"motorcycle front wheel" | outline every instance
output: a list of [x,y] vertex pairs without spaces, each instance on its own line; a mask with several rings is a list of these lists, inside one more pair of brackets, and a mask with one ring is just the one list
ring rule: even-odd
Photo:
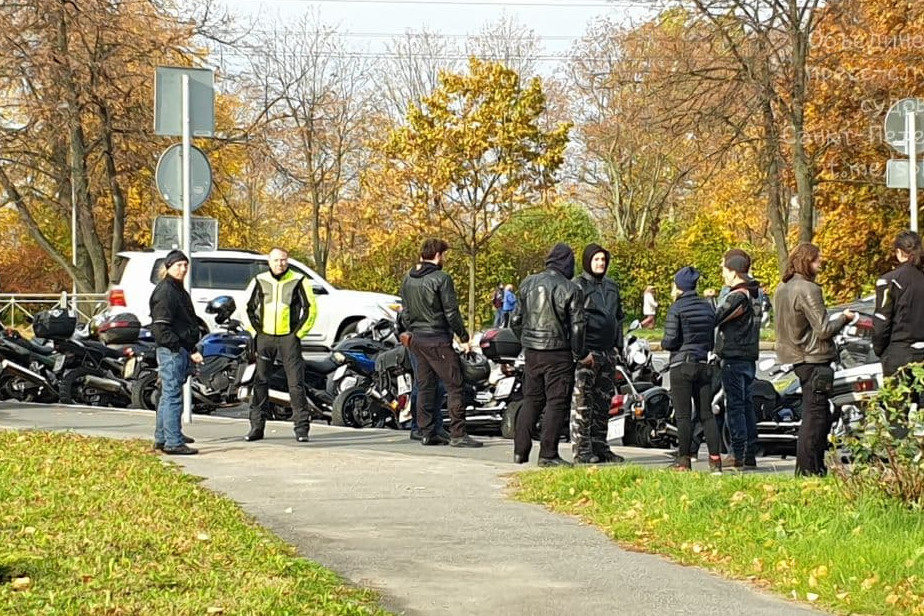
[[336,398],[333,403],[331,420],[333,425],[357,428],[384,428],[388,415],[378,402],[366,395],[366,389],[362,387],[354,387],[341,392]]

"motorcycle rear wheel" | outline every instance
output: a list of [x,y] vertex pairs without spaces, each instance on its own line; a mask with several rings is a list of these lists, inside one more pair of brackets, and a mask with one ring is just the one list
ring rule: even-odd
[[366,389],[362,387],[353,387],[342,392],[337,396],[333,403],[331,420],[333,425],[357,428],[385,428],[387,417],[385,409],[376,401],[366,395]]
[[108,392],[95,388],[85,383],[86,376],[92,376],[107,377],[101,371],[81,366],[67,372],[61,381],[59,394],[61,403],[66,404],[78,404],[103,407],[115,404],[114,396]]
[[522,407],[522,400],[517,400],[509,403],[504,412],[501,427],[501,434],[504,439],[514,439],[517,417]]
[[160,390],[157,372],[150,372],[137,379],[132,383],[132,406],[136,408],[156,411],[160,397]]

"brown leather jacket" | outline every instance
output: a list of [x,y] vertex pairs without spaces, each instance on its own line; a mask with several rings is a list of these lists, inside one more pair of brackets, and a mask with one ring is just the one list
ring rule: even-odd
[[776,290],[774,301],[776,339],[776,351],[778,362],[785,364],[816,363],[828,363],[836,358],[836,350],[832,339],[849,321],[843,314],[835,319],[829,319],[824,304],[821,287],[797,273],[789,281],[781,284]]

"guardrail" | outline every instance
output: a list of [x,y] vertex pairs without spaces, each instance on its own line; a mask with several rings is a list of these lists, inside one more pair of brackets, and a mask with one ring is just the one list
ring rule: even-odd
[[79,321],[86,322],[108,305],[108,295],[104,293],[92,294],[70,294],[66,292],[59,293],[37,294],[0,293],[0,323],[5,327],[14,327],[28,324],[35,313],[57,307],[69,308],[75,311]]

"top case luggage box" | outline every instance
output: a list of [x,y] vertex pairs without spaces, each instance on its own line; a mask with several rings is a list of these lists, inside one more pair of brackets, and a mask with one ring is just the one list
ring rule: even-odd
[[496,362],[502,359],[515,359],[520,353],[522,349],[520,342],[513,330],[509,328],[495,328],[485,332],[480,341],[480,346],[485,357],[492,361]]
[[35,314],[32,325],[35,336],[40,338],[59,339],[67,339],[73,335],[77,324],[76,314],[71,311],[59,308],[43,311]]

